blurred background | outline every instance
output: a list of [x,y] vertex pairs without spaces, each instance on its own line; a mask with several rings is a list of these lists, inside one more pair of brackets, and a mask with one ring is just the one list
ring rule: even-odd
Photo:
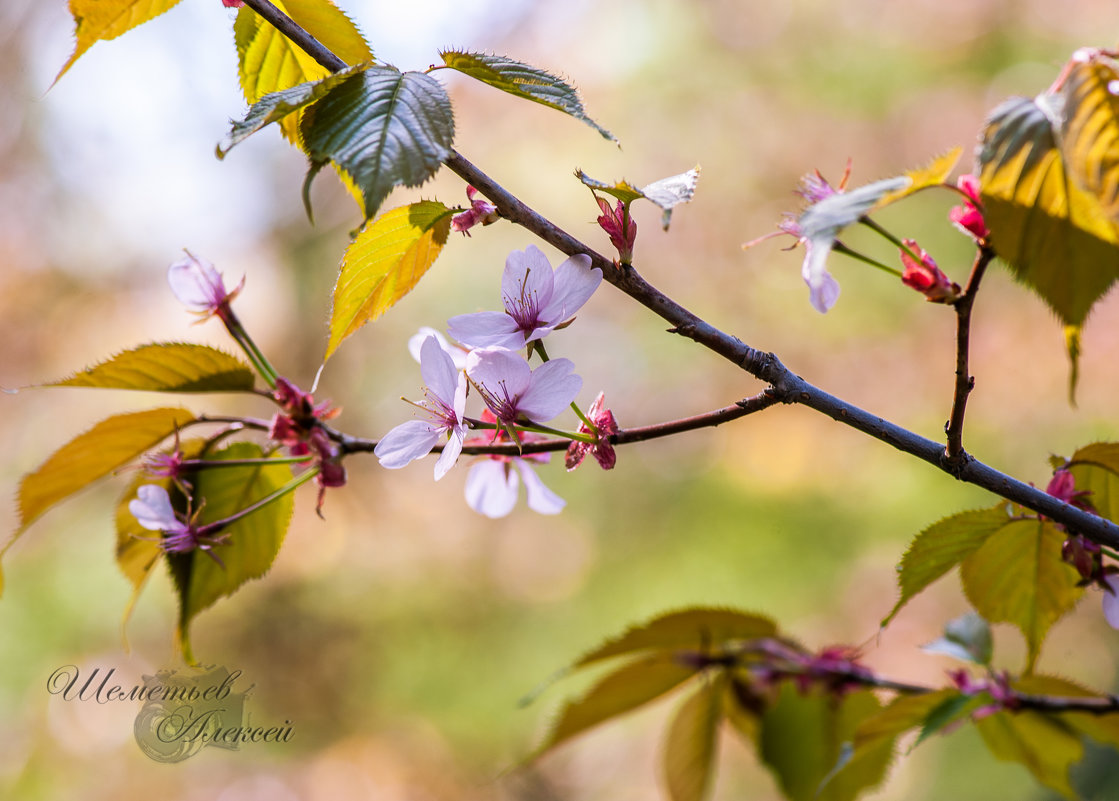
[[[196,619],[194,651],[204,661],[244,670],[253,725],[294,725],[290,743],[207,750],[176,766],[149,761],[131,738],[136,706],[65,702],[46,692],[47,677],[63,664],[108,670],[133,683],[173,663],[174,598],[166,575],[157,575],[142,595],[122,645],[121,618],[131,590],[113,561],[112,510],[129,477],[109,479],[48,513],[6,555],[0,633],[0,798],[324,801],[328,799],[646,799],[659,797],[659,753],[670,700],[592,732],[526,769],[517,769],[563,701],[586,683],[562,681],[525,709],[517,702],[560,667],[625,626],[684,605],[725,605],[771,615],[809,646],[867,642],[866,662],[898,680],[941,683],[954,662],[918,650],[967,607],[954,574],[914,601],[877,640],[877,624],[895,602],[894,566],[917,531],[946,515],[992,504],[992,497],[803,408],[779,408],[720,428],[625,448],[610,474],[590,463],[568,475],[557,461],[539,473],[569,504],[560,517],[541,517],[523,507],[498,522],[475,515],[462,499],[465,464],[434,485],[427,460],[389,474],[369,456],[349,460],[350,486],[328,494],[324,521],[315,518],[313,489],[299,497],[294,524],[272,571]],[[610,252],[591,195],[571,173],[643,184],[702,165],[698,193],[663,233],[657,208],[637,206],[636,266],[655,285],[712,323],[767,351],[824,389],[934,439],[941,432],[951,399],[954,316],[884,274],[832,256],[844,294],[826,317],[812,310],[799,274],[802,255],[778,240],[741,250],[800,204],[791,190],[813,168],[836,182],[850,157],[855,185],[897,174],[961,144],[965,171],[985,113],[1008,95],[1043,91],[1074,48],[1119,41],[1119,13],[1109,0],[975,0],[750,1],[417,0],[345,3],[383,61],[422,70],[447,46],[496,52],[568,75],[581,89],[588,112],[622,141],[620,150],[575,120],[440,71],[456,106],[456,148],[516,194],[603,253]],[[316,225],[308,224],[298,196],[306,161],[269,128],[217,162],[212,149],[246,107],[236,84],[231,12],[215,0],[189,0],[118,41],[96,44],[55,87],[50,84],[72,49],[72,24],[63,0],[3,0],[0,16],[0,386],[49,382],[140,342],[190,340],[231,347],[216,322],[194,327],[166,288],[165,268],[188,248],[246,286],[237,308],[280,372],[309,387],[321,362],[337,265],[360,216],[342,188],[325,172],[313,185]],[[989,464],[1044,487],[1048,456],[1118,436],[1119,302],[1108,296],[1086,324],[1078,407],[1067,404],[1062,331],[1045,305],[995,268],[976,307],[967,449]],[[418,327],[497,304],[504,256],[533,242],[525,232],[501,223],[453,240],[415,293],[343,345],[324,371],[318,394],[345,409],[335,423],[350,433],[377,437],[411,413],[398,397],[419,395],[421,378],[404,345]],[[754,379],[680,338],[664,334],[664,324],[605,284],[571,328],[549,340],[549,352],[575,360],[587,403],[602,389],[622,426],[642,425],[718,408],[762,389]],[[94,390],[27,390],[1,397],[3,530],[14,530],[17,482],[59,446],[106,415],[166,403],[162,397]],[[927,742],[898,764],[874,799],[1048,798],[1019,766],[994,762],[968,728]],[[1118,636],[1104,625],[1096,594],[1053,629],[1040,668],[1114,690]],[[882,217],[895,233],[916,238],[959,283],[973,258],[969,241],[946,222],[953,195],[928,191]],[[726,734],[714,799],[776,799],[774,782],[744,745]],[[1101,752],[1077,773],[1087,795],[1115,799],[1114,752]],[[423,197],[465,203],[463,184],[446,170],[423,189],[396,192],[385,209]],[[182,403],[197,411],[271,414],[262,401],[187,396]],[[996,627],[997,662],[1018,671],[1025,651],[1017,630]],[[878,242],[852,235],[848,244],[894,259]]]

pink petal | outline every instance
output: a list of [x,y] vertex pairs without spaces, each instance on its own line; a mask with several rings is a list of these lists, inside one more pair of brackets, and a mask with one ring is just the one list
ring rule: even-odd
[[530,508],[541,514],[558,514],[565,507],[565,501],[544,485],[529,464],[522,459],[514,458],[513,461],[524,482],[527,496],[527,502]]
[[421,374],[428,389],[447,407],[452,407],[459,382],[459,374],[452,359],[444,350],[434,336],[429,336],[421,346]]
[[549,361],[532,371],[528,388],[521,394],[517,404],[517,409],[532,421],[539,422],[546,422],[559,415],[575,398],[582,387],[582,377],[573,374],[574,365],[569,359],[562,358]]
[[169,266],[168,281],[173,293],[179,301],[190,309],[196,311],[214,310],[226,295],[222,277],[210,263],[189,256]]
[[602,280],[602,271],[596,268],[592,269],[590,257],[583,254],[578,254],[567,259],[557,267],[552,295],[547,305],[540,312],[540,320],[553,325],[563,322],[576,314],[595,292]]
[[438,481],[452,468],[461,452],[465,436],[465,428],[460,425],[450,431],[450,436],[434,468],[434,479]]
[[1113,574],[1104,576],[1104,580],[1111,589],[1110,593],[1105,591],[1103,597],[1103,610],[1105,618],[1112,628],[1119,629],[1119,575]]
[[499,518],[508,515],[516,504],[518,481],[515,471],[507,470],[507,464],[490,458],[473,465],[468,474],[465,487],[465,494],[468,505],[477,512],[491,518]]
[[829,237],[825,239],[810,239],[806,241],[806,253],[802,269],[802,277],[810,289],[810,302],[819,312],[826,313],[837,301],[840,291],[839,285],[826,269],[826,260],[831,249],[833,240]]
[[516,352],[502,348],[488,347],[472,351],[467,357],[467,372],[471,379],[488,390],[502,397],[513,398],[522,395],[529,386],[532,372],[526,360]]
[[458,370],[464,370],[466,354],[464,349],[450,344],[444,335],[436,329],[424,325],[419,331],[408,340],[408,349],[414,360],[420,362],[422,344],[430,336],[434,336],[442,348],[451,358]]
[[518,348],[524,345],[524,337],[514,319],[504,312],[485,311],[476,313],[458,315],[448,320],[448,332],[455,340],[472,347],[482,347],[495,346]]
[[546,256],[537,247],[529,245],[524,252],[514,251],[508,255],[502,281],[502,294],[507,312],[511,311],[511,307],[526,305],[533,309],[538,310],[547,304],[552,296],[554,279],[552,267]]
[[412,461],[427,455],[439,440],[444,430],[427,421],[419,420],[410,420],[395,427],[382,438],[374,449],[374,453],[380,461],[381,466],[390,469],[400,469]]

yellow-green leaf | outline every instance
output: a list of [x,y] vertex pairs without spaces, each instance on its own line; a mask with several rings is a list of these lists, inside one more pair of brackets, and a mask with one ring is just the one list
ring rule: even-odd
[[[1119,715],[1113,713],[1107,714],[1094,714],[1090,712],[1062,712],[1055,715],[1060,721],[1079,733],[1087,736],[1100,743],[1119,749]],[[1020,678],[1013,683],[1014,689],[1024,693],[1062,698],[1086,698],[1093,697],[1103,699],[1107,697],[1061,677],[1042,675],[1034,675]]]
[[911,182],[908,186],[885,195],[876,204],[873,210],[877,210],[904,198],[920,190],[943,184],[954,169],[962,153],[962,148],[958,146],[932,160],[928,165],[905,172],[904,176],[910,178]]
[[1075,479],[1075,487],[1077,491],[1086,491],[1090,493],[1086,498],[1101,516],[1114,521],[1119,519],[1119,443],[1096,443],[1079,449],[1072,455],[1068,466]]
[[884,627],[891,621],[906,603],[980,547],[990,535],[1004,526],[1010,521],[1004,504],[992,509],[962,512],[937,522],[920,533],[910,545],[903,557],[898,569],[900,597],[894,608],[880,624]]
[[702,686],[684,701],[669,724],[664,749],[664,775],[669,798],[673,801],[702,801],[707,795],[713,777],[714,762],[717,751],[719,725],[722,718],[722,694],[726,675],[721,673],[711,681]]
[[629,663],[604,677],[581,697],[567,704],[558,716],[547,737],[534,754],[538,756],[601,723],[629,712],[667,693],[696,674],[695,668],[678,662],[671,654],[656,654]]
[[50,507],[147,451],[194,419],[189,411],[177,408],[160,408],[145,411],[116,415],[100,422],[88,431],[75,438],[54,453],[34,472],[25,476],[20,484],[19,497],[20,525],[17,536]]
[[177,4],[180,0],[69,0],[69,8],[76,25],[75,36],[75,50],[56,76],[55,82],[97,41],[113,39],[162,14]]
[[[188,661],[193,661],[190,643],[190,625],[195,616],[220,598],[231,594],[248,580],[262,576],[269,570],[283,542],[294,507],[293,495],[287,494],[232,524],[220,533],[228,536],[228,542],[213,547],[211,552],[196,550],[183,554],[168,554],[167,559],[178,591],[180,607],[178,634],[183,652]],[[194,476],[193,502],[195,510],[201,509],[197,522],[202,525],[229,517],[278,490],[292,478],[290,464],[280,462],[274,465],[247,465],[204,470]],[[210,460],[234,460],[263,458],[260,446],[250,443],[236,443],[206,457]]]
[[1078,585],[1079,575],[1074,568],[1062,560],[1061,551],[1066,534],[1048,521],[1023,519],[1011,522],[992,534],[983,545],[961,563],[961,576],[965,593],[975,609],[990,622],[1010,622],[1022,631],[1028,646],[1027,673],[1032,670],[1049,627],[1076,605],[1084,591]]
[[991,753],[1000,760],[1016,762],[1025,766],[1039,782],[1070,799],[1079,798],[1069,782],[1069,768],[1082,759],[1084,751],[1080,737],[1056,718],[1027,710],[1018,712],[1003,711],[984,717],[976,722],[976,726]]
[[724,608],[692,608],[662,615],[643,625],[634,627],[583,656],[573,667],[582,667],[600,660],[647,650],[678,650],[711,651],[720,650],[730,642],[772,637],[777,634],[776,624],[768,618]]
[[181,343],[156,343],[142,346],[117,354],[108,360],[80,372],[67,379],[42,385],[53,386],[89,387],[174,392],[251,391],[255,382],[252,367],[223,351],[204,345]]
[[898,736],[911,729],[924,726],[931,713],[945,702],[961,694],[956,690],[944,689],[938,691],[914,695],[902,695],[893,700],[887,707],[867,718],[859,725],[854,734],[854,744],[857,754],[862,750],[877,746],[884,742],[892,743]]
[[[246,101],[252,106],[266,95],[328,76],[328,71],[248,7],[243,7],[238,14],[234,28],[239,61],[239,77]],[[357,65],[373,60],[372,51],[353,22],[329,0],[273,0],[276,6],[349,65]],[[281,128],[285,137],[294,144],[301,146],[299,134],[300,113],[281,121]]]
[[1063,88],[1065,103],[1061,147],[1071,174],[1100,204],[1105,214],[1113,221],[1119,221],[1119,97],[1114,90],[1119,77],[1114,61],[1098,52],[1080,61],[1074,61]]
[[324,358],[329,358],[343,341],[367,323],[379,317],[413,288],[434,262],[448,238],[452,213],[443,203],[425,201],[391,210],[366,226],[357,234],[344,255],[335,289],[329,340]]

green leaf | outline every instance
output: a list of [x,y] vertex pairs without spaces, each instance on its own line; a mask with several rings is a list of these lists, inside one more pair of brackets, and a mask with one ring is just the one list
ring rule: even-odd
[[590,125],[605,138],[614,142],[618,141],[611,133],[587,116],[577,91],[574,87],[558,76],[514,60],[501,56],[452,50],[440,52],[444,62],[447,66],[484,83],[518,97],[533,101],[563,112]]
[[330,337],[324,359],[328,359],[343,341],[367,323],[379,317],[413,288],[432,265],[447,241],[453,211],[438,202],[425,201],[391,210],[363,228],[352,241],[343,259],[334,293],[334,300],[330,324]]
[[910,545],[898,567],[900,597],[894,608],[880,625],[887,626],[906,603],[980,547],[991,535],[1011,521],[1003,504],[992,509],[962,512],[940,521],[921,532]]
[[352,179],[362,194],[366,219],[373,217],[388,194],[396,186],[418,186],[434,175],[451,151],[454,133],[454,119],[450,101],[443,87],[428,75],[417,72],[401,72],[389,66],[372,66],[367,70],[342,82],[305,112],[301,129],[305,148],[312,165],[307,178],[308,184],[322,164],[331,161]]
[[[253,106],[265,96],[310,81],[315,81],[329,76],[329,71],[248,7],[242,7],[235,21],[234,30],[239,62],[239,78],[246,102]],[[353,22],[329,0],[274,0],[273,4],[349,65],[359,65],[373,60],[373,53]],[[283,120],[280,124],[285,137],[300,147],[299,124],[301,114]]]
[[1114,90],[1119,77],[1114,60],[1095,52],[1085,60],[1074,60],[1064,85],[1064,122],[1061,133],[1061,146],[1070,173],[1082,187],[1098,201],[1104,212],[1112,221],[1119,221],[1119,98]]
[[1101,516],[1114,521],[1119,519],[1119,443],[1097,443],[1078,449],[1069,460],[1068,467],[1074,476],[1076,490],[1083,490],[1092,493],[1086,497]]
[[721,608],[691,608],[660,616],[641,626],[632,627],[619,637],[612,639],[582,657],[574,666],[579,668],[600,660],[647,650],[711,650],[733,641],[749,640],[776,636],[777,625],[769,618]]
[[[262,576],[269,570],[283,542],[294,507],[293,494],[287,494],[232,524],[220,533],[228,535],[228,543],[213,547],[212,554],[201,550],[166,556],[178,593],[180,609],[178,632],[179,641],[187,661],[193,662],[190,640],[190,626],[195,616],[224,596],[230,595],[248,580]],[[197,522],[202,525],[229,517],[283,487],[292,477],[290,465],[284,462],[273,465],[247,465],[204,470],[194,475],[193,508],[200,511]],[[260,446],[250,443],[235,443],[217,452],[207,454],[207,460],[234,460],[263,458]]]
[[25,476],[21,482],[19,493],[20,524],[16,537],[50,507],[100,478],[131,461],[192,421],[195,417],[189,411],[177,408],[159,408],[150,410],[116,415],[101,421],[88,431],[75,438],[54,453],[34,472]]
[[236,145],[252,134],[271,123],[286,120],[288,116],[325,96],[329,91],[346,79],[369,68],[372,64],[368,62],[351,67],[318,80],[306,82],[265,95],[249,109],[243,120],[233,122],[229,137],[217,147],[217,157],[222,158]]
[[973,612],[969,612],[951,621],[946,625],[944,636],[922,648],[925,652],[943,654],[982,665],[989,665],[992,655],[992,638],[990,628],[986,620]]
[[534,758],[601,723],[631,711],[667,693],[696,674],[696,669],[676,661],[671,654],[654,654],[628,663],[600,680],[580,698],[566,704],[544,741],[534,753]]
[[870,690],[855,691],[839,697],[815,690],[802,695],[791,682],[784,682],[774,705],[763,714],[758,754],[777,779],[785,796],[793,801],[851,801],[862,791],[881,783],[892,756],[893,739],[885,739],[856,753],[836,771],[841,755],[848,753],[859,726],[880,711],[881,705]]
[[955,693],[949,695],[929,711],[922,724],[920,733],[913,747],[919,745],[933,735],[944,731],[951,725],[963,719],[980,707],[991,702],[990,697],[984,694],[968,695],[961,693]]
[[55,78],[55,84],[81,56],[97,41],[114,39],[134,28],[162,14],[177,4],[180,0],[69,0],[69,8],[76,25],[74,51]]
[[1019,763],[1025,766],[1039,782],[1070,799],[1078,798],[1069,781],[1069,768],[1083,758],[1084,748],[1079,736],[1055,718],[1032,711],[1027,710],[1016,712],[1001,711],[983,718],[975,724],[989,750],[997,759]]
[[916,695],[902,695],[896,698],[886,707],[860,723],[854,735],[854,743],[857,756],[861,751],[887,743],[892,744],[898,736],[913,728],[925,728],[932,714],[946,703],[962,695],[957,691],[950,688]]
[[[1057,719],[1079,733],[1085,735],[1102,744],[1119,749],[1119,714],[1094,714],[1090,712],[1063,712],[1056,714]],[[1103,699],[1107,697],[1061,677],[1042,675],[1033,675],[1020,678],[1013,683],[1014,689],[1024,693],[1057,697],[1078,698],[1094,697]]]
[[718,742],[718,731],[722,716],[722,695],[726,675],[721,673],[710,682],[702,686],[684,701],[669,724],[664,749],[664,775],[669,798],[673,801],[701,801],[707,796],[711,783]]
[[151,391],[184,392],[252,391],[254,383],[254,373],[250,367],[238,359],[218,349],[203,345],[180,343],[156,343],[142,346],[126,351],[66,379],[41,385],[122,389]]
[[989,537],[984,544],[961,563],[961,576],[965,593],[976,610],[990,622],[1011,622],[1022,631],[1028,646],[1027,673],[1032,670],[1049,627],[1076,605],[1083,593],[1076,570],[1062,560],[1061,549],[1067,535],[1050,522],[1022,518],[1009,523]]
[[1119,233],[1097,197],[1081,188],[1069,174],[1057,144],[1056,129],[1062,124],[1058,98],[1044,94],[1035,100],[1014,97],[997,108],[987,123],[977,158],[984,218],[990,230],[990,244],[1017,277],[1045,300],[1065,325],[1081,326],[1093,305],[1119,276]]
[[958,146],[932,160],[927,166],[908,171],[903,175],[911,180],[908,186],[889,193],[880,198],[874,206],[875,211],[924,189],[944,184],[956,165],[962,153],[962,148]]

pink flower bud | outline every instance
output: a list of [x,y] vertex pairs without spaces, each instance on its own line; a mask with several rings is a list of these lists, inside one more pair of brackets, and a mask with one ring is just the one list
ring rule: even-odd
[[901,248],[900,255],[905,268],[901,279],[904,284],[926,295],[927,300],[931,302],[944,303],[954,301],[960,294],[960,287],[949,279],[927,252],[920,248],[915,240],[905,239],[903,241],[907,248],[917,254],[920,260],[914,259],[907,250]]
[[495,221],[499,218],[496,206],[483,198],[476,197],[478,191],[472,186],[468,186],[466,191],[468,200],[472,203],[470,208],[453,216],[451,223],[451,229],[469,236],[469,229],[478,224],[487,225]]
[[602,213],[597,219],[598,224],[609,236],[611,242],[618,251],[621,262],[628,264],[632,259],[632,253],[637,231],[637,225],[630,215],[628,208],[621,200],[617,201],[616,207],[612,208],[606,199],[595,197]]
[[957,186],[968,199],[961,205],[952,208],[949,213],[949,219],[963,231],[977,240],[986,240],[989,235],[989,230],[979,209],[980,200],[978,179],[973,174],[965,174],[958,179]]

